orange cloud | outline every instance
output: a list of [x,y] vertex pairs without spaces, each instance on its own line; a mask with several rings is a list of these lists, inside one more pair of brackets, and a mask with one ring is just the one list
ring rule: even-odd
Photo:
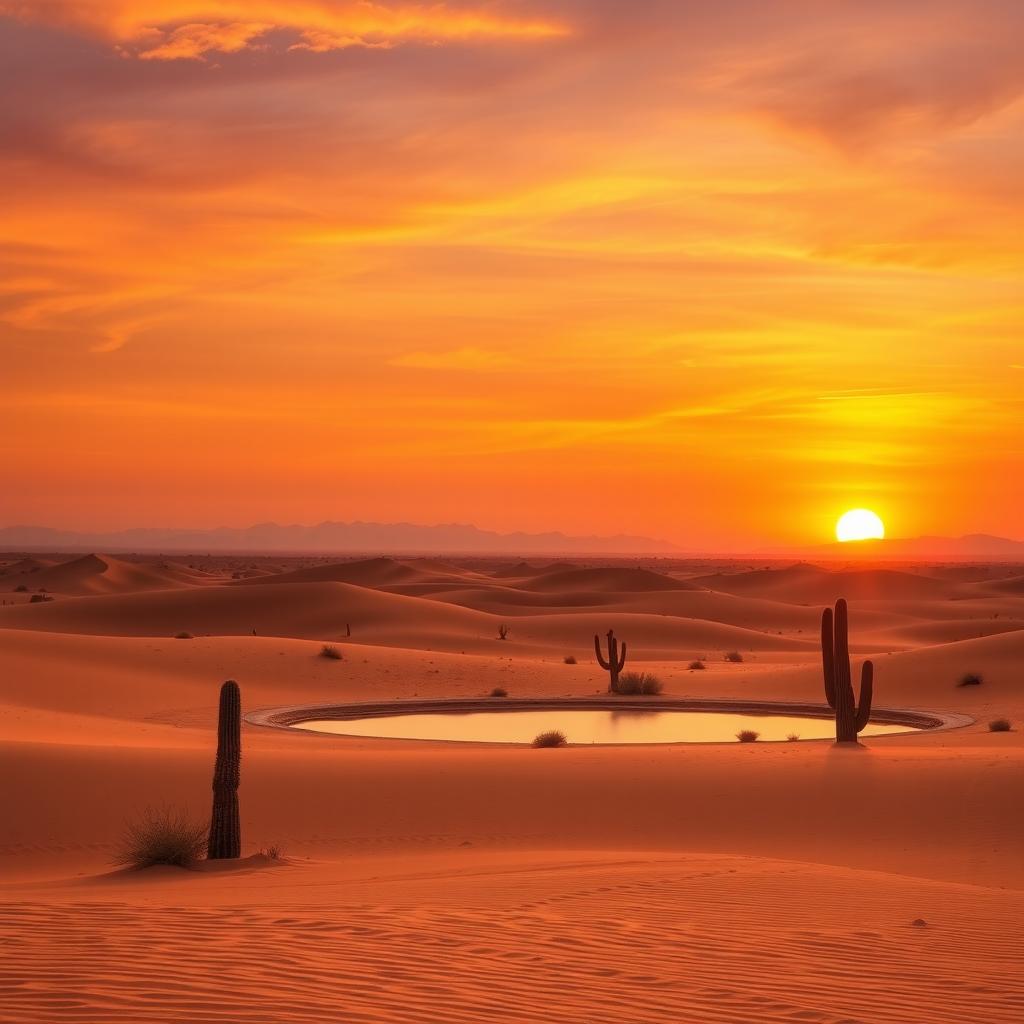
[[166,34],[160,43],[150,48],[138,50],[139,59],[164,60],[197,59],[212,51],[223,53],[234,53],[250,47],[254,40],[265,34],[272,27],[264,23],[224,23],[220,24],[188,24],[181,26]]
[[263,43],[264,36],[274,31],[298,34],[301,40],[296,47],[318,52],[354,47],[387,47],[403,41],[459,41],[479,39],[538,39],[566,34],[565,26],[543,18],[502,17],[489,11],[440,3],[374,3],[367,0],[137,0],[110,0],[99,5],[91,0],[46,0],[38,4],[0,2],[0,13],[27,21],[78,28],[114,41],[125,53],[149,60],[198,59],[211,52],[234,53]]

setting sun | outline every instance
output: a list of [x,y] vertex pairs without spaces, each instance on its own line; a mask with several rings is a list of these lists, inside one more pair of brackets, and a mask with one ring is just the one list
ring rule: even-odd
[[836,525],[836,536],[839,542],[860,541],[874,539],[883,539],[885,535],[885,530],[883,522],[877,514],[867,509],[853,509],[841,516]]

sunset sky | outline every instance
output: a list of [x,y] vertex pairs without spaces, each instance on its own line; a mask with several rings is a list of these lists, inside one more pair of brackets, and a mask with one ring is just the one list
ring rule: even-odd
[[985,532],[1024,537],[1024,5],[1018,0],[558,0],[375,3],[321,0],[0,0],[0,347],[4,420],[0,525],[31,523],[80,529],[362,519],[473,523],[488,529],[643,534],[710,551],[827,541],[842,510],[863,505],[880,513],[891,536]]

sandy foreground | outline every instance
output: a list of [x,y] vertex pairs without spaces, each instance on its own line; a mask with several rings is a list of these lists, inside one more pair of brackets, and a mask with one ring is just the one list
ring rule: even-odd
[[[572,567],[378,559],[345,563],[39,556],[0,568],[0,907],[0,1022],[335,1021],[1018,1022],[1024,1018],[1024,570],[1002,567],[830,571],[807,566],[771,570],[675,563]],[[527,747],[370,740],[245,727],[241,800],[245,859],[228,867],[121,872],[110,866],[125,819],[145,807],[173,803],[207,815],[218,687],[226,677],[239,680],[246,710],[320,701],[484,695],[497,685],[517,696],[591,695],[608,685],[592,656],[592,634],[612,628],[629,643],[629,667],[658,673],[669,695],[821,701],[817,624],[821,606],[842,594],[850,598],[854,657],[876,660],[876,706],[963,713],[978,721],[967,729],[872,739],[856,751],[822,742],[532,749]],[[342,661],[319,657],[324,641],[342,647]],[[1010,718],[1014,732],[988,732],[994,717]],[[957,687],[965,672],[983,675],[982,686]],[[258,854],[272,845],[285,851],[281,864]],[[728,650],[742,651],[742,665],[723,661]],[[28,604],[42,588],[55,600]]]

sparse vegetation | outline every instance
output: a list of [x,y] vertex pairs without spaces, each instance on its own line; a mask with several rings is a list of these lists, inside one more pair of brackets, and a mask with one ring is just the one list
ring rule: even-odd
[[205,824],[194,821],[184,810],[167,807],[158,809],[148,808],[138,817],[127,824],[114,863],[137,870],[158,865],[166,865],[189,868],[200,859],[207,842],[207,828]]
[[52,601],[55,599],[43,593],[36,593],[31,595],[28,603],[40,603]]
[[989,722],[989,731],[994,732],[1007,732],[1012,730],[1012,724],[1007,718],[997,718]]
[[974,673],[965,673],[960,679],[957,685],[959,687],[975,686],[983,684],[984,679],[980,674]]
[[563,658],[563,663],[567,665],[576,665],[577,661],[576,657],[572,655],[568,655]]
[[28,585],[22,584],[15,587],[14,590],[15,593],[24,593],[28,592]]
[[536,748],[548,748],[565,746],[568,742],[565,734],[558,730],[550,730],[538,734],[532,742],[532,746]]
[[663,684],[657,676],[649,673],[628,672],[619,677],[618,693],[629,695],[656,695],[661,693],[663,689]]
[[794,742],[799,741],[800,737],[799,734],[792,733],[788,734],[786,738],[788,742]]
[[755,742],[759,739],[760,733],[753,730],[741,730],[735,735],[740,743],[751,743]]
[[504,698],[508,696],[507,690],[501,687],[496,687],[490,692],[489,696],[493,698]]
[[694,671],[701,671],[706,669],[705,663],[701,660],[695,660],[690,662],[688,666],[689,670]]
[[258,855],[274,861],[283,861],[285,856],[281,846],[275,844],[260,849]]
[[507,640],[509,636],[510,632],[509,627],[505,624],[501,624],[499,628],[498,635],[498,640]]
[[185,631],[181,631],[175,635],[174,639],[193,639],[194,635],[189,632]]
[[730,651],[725,654],[724,660],[730,663],[741,663],[744,661],[743,656],[739,651]]
[[326,644],[321,647],[320,655],[321,657],[333,660],[343,660],[343,655],[340,649],[333,645]]
[[624,666],[626,658],[626,642],[622,643],[620,648],[613,631],[609,630],[606,636],[608,653],[607,659],[602,652],[599,636],[594,635],[594,643],[596,658],[601,668],[609,673],[610,677],[609,692],[615,693],[619,692],[619,676]]

